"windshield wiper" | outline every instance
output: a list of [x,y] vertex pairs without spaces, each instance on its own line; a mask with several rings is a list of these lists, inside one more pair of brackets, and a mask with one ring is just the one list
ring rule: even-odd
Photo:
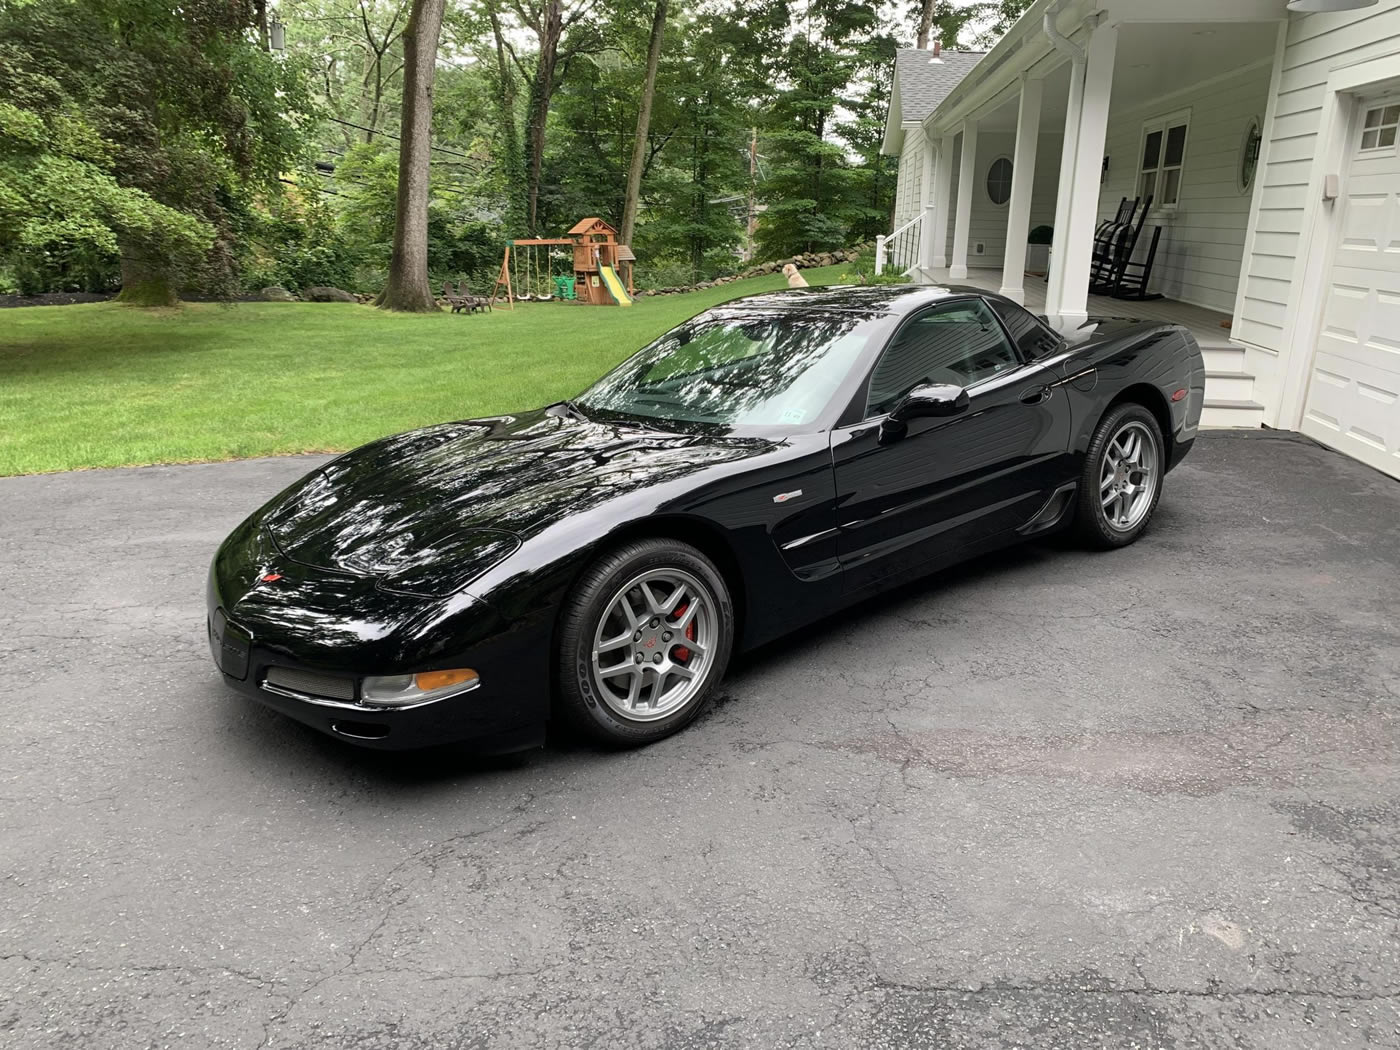
[[569,415],[578,420],[584,422],[590,422],[589,418],[573,400],[566,399],[557,403],[558,406],[563,408]]

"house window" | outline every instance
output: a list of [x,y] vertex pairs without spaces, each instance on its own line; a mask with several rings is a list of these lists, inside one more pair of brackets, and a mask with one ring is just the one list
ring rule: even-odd
[[1397,128],[1400,128],[1400,103],[1375,107],[1367,110],[1364,119],[1360,147],[1361,151],[1382,150],[1393,151],[1397,141]]
[[1011,160],[1003,156],[993,161],[988,170],[986,178],[986,190],[989,198],[995,205],[1003,205],[1007,203],[1011,194],[1012,176],[1013,169]]
[[1189,111],[1150,121],[1144,126],[1142,156],[1138,186],[1138,196],[1145,202],[1150,196],[1156,208],[1174,208],[1179,203],[1188,125]]

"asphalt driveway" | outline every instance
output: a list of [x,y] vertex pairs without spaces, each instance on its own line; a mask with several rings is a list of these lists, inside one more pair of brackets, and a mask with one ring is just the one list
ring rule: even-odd
[[1304,1048],[1400,1047],[1400,484],[1299,439],[1215,433],[1171,477],[1153,529],[1130,551],[1098,556],[1047,545],[1011,552],[906,591],[742,661],[719,706],[682,735],[640,752],[606,755],[563,743],[520,760],[486,762],[369,755],[322,738],[227,692],[215,678],[203,636],[203,575],[217,541],[249,510],[319,461],[317,457],[0,479],[0,1012],[4,1047],[551,1047]]

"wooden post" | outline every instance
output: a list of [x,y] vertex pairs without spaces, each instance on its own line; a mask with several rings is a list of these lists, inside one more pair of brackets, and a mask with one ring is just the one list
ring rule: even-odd
[[495,299],[500,288],[504,286],[506,290],[506,298],[509,308],[513,310],[514,302],[513,290],[511,285],[509,268],[511,247],[509,241],[506,246],[501,269],[492,291],[491,298]]

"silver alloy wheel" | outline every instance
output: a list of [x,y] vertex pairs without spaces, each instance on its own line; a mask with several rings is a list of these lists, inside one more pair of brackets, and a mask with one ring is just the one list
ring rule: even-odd
[[596,628],[592,651],[593,684],[605,703],[622,718],[638,721],[657,721],[683,708],[703,687],[712,664],[718,629],[716,604],[710,589],[688,572],[674,568],[651,569],[633,578],[613,596]]
[[1156,439],[1147,426],[1139,421],[1130,421],[1121,426],[1106,446],[1100,472],[1100,496],[1106,523],[1116,531],[1127,532],[1139,525],[1151,508],[1160,479],[1160,457]]

